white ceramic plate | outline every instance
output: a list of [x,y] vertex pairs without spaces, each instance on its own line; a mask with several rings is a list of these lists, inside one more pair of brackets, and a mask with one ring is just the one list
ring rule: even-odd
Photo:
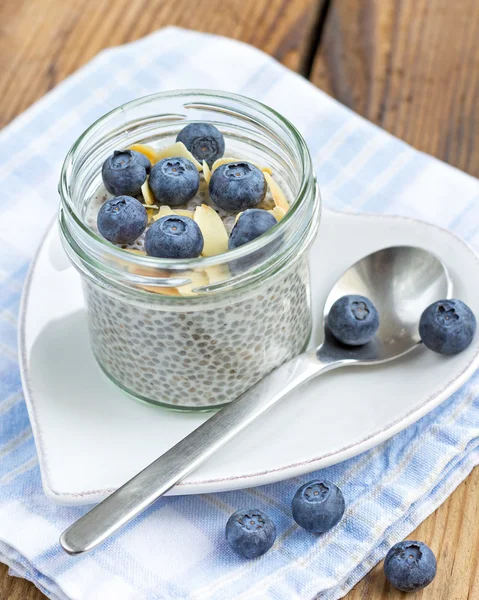
[[[22,375],[27,404],[38,451],[45,493],[56,502],[66,504],[85,504],[99,501],[204,421],[208,414],[177,413],[136,402],[114,386],[96,364],[89,347],[86,317],[79,276],[69,265],[54,226],[48,233],[31,268],[22,303],[20,341]],[[429,412],[462,384],[479,363],[479,334],[466,351],[455,357],[441,357],[421,347],[398,361],[377,367],[344,369],[324,375],[292,394],[172,490],[173,494],[205,493],[261,485],[306,473],[344,460],[377,445]],[[321,340],[321,317],[324,301],[332,284],[347,267],[372,251],[391,245],[416,245],[432,251],[445,262],[454,283],[454,295],[464,300],[479,315],[479,260],[471,249],[450,233],[419,221],[395,217],[370,216],[333,213],[328,211],[324,214],[320,232],[311,253],[313,308],[316,317],[311,347]]]

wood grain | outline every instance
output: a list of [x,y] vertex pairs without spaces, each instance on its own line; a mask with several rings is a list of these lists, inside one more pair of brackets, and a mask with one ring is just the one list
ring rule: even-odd
[[45,600],[46,597],[32,584],[26,580],[8,576],[8,568],[0,562],[0,600]]
[[[474,0],[333,0],[322,33],[321,42],[309,76],[313,82],[352,109],[418,148],[450,163],[475,176],[479,175],[479,75],[479,3]],[[479,468],[471,475],[441,507],[408,537],[427,542],[438,556],[438,574],[431,586],[413,596],[419,600],[479,600]],[[409,596],[391,588],[385,581],[381,563],[346,596],[347,600],[398,600]]]
[[409,597],[415,600],[477,600],[479,596],[479,513],[479,468],[476,468],[466,481],[427,519],[407,538],[425,541],[435,553],[438,561],[438,571],[435,579],[430,586],[412,596],[395,590],[389,585],[384,576],[382,562],[369,573],[344,599],[349,600],[404,600]]
[[[479,3],[474,0],[265,0],[84,0],[2,0],[0,7],[0,125],[4,125],[64,78],[89,60],[101,49],[134,40],[162,26],[176,25],[225,35],[248,42],[266,51],[291,68],[310,76],[315,83],[355,110],[417,147],[450,162],[475,175],[479,174],[479,143],[475,141],[479,131],[479,43]],[[418,600],[479,600],[479,472],[477,468],[448,500],[409,537],[423,540],[432,547],[439,559],[437,579],[427,589],[413,596]],[[408,596],[390,589],[379,565],[346,596],[347,600],[400,600]],[[8,576],[6,567],[0,565],[0,600],[45,600],[44,596],[30,583]],[[325,21],[324,6],[329,7]]]
[[188,0],[70,0],[3,0],[0,4],[0,125],[4,125],[71,73],[87,62],[103,48],[133,41],[163,26],[173,25],[226,35],[249,43],[267,52],[292,69],[300,70],[317,19],[319,2],[312,0]]
[[321,47],[315,60],[311,77],[312,81],[348,106],[419,149],[432,154],[474,175],[479,176],[479,43],[479,1],[473,0],[341,0],[332,2],[323,34]]

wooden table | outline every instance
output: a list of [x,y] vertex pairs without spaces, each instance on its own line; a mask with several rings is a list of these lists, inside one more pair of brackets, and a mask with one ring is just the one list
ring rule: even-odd
[[[3,0],[0,4],[0,126],[4,125],[105,47],[129,42],[161,27],[172,24],[225,35],[246,41],[264,50],[292,69],[296,70],[348,106],[419,149],[432,154],[474,175],[479,177],[479,0],[114,0]],[[439,571],[434,583],[413,597],[418,600],[471,600],[479,598],[479,472],[477,468],[448,500],[409,537],[426,541],[439,557]],[[347,596],[348,600],[396,600],[406,596],[388,587],[379,565]],[[3,564],[0,568],[0,599],[5,600],[39,600],[45,597],[29,583],[9,577]]]

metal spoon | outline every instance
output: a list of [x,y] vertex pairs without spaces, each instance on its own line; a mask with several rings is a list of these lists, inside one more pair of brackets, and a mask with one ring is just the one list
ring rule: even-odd
[[325,327],[325,340],[317,349],[303,353],[277,369],[230,404],[226,406],[72,525],[60,537],[61,546],[70,554],[77,554],[90,550],[105,540],[143,511],[178,482],[227,443],[242,430],[300,385],[324,372],[340,367],[352,365],[376,365],[402,356],[415,348],[420,343],[418,324],[421,313],[431,302],[451,296],[452,285],[445,267],[435,256],[419,248],[402,246],[383,249],[363,258],[343,274],[333,287],[326,301],[324,312],[325,325],[331,305],[341,296],[352,293],[364,295],[373,301],[380,313],[380,327],[373,341],[361,347],[346,347],[336,342]]

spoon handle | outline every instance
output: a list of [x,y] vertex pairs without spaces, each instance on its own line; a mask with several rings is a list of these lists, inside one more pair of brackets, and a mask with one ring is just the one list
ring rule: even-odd
[[71,554],[77,554],[90,550],[105,540],[143,511],[184,477],[221,448],[246,427],[295,388],[320,373],[340,365],[334,362],[327,363],[319,360],[314,350],[300,355],[274,371],[230,404],[226,406],[91,510],[72,525],[61,535],[60,542],[65,551]]

